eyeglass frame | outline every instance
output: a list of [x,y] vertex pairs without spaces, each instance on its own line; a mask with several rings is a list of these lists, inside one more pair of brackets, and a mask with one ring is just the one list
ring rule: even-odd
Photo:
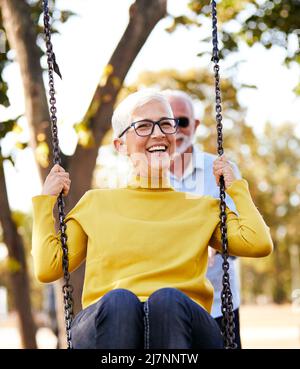
[[[178,118],[173,118],[163,117],[158,120],[159,121],[155,121],[148,119],[144,119],[137,121],[131,123],[118,137],[119,138],[121,138],[129,129],[133,127],[136,134],[140,137],[147,137],[152,135],[154,131],[156,125],[158,125],[159,128],[163,134],[167,135],[176,134],[178,130],[178,125],[179,121]],[[143,136],[138,134],[135,127],[135,124],[141,122],[145,122],[150,122],[153,124],[151,132],[147,135]],[[175,131],[172,133],[165,133],[162,129],[160,125],[160,122],[167,119],[170,120],[175,121]]]

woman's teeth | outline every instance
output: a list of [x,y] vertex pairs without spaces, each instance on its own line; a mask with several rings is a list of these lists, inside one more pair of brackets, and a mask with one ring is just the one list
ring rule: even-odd
[[153,146],[146,150],[149,152],[165,152],[167,148],[168,147],[164,146],[158,145],[160,146]]

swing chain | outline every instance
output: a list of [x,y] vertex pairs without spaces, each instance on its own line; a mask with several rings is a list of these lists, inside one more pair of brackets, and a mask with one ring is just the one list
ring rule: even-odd
[[[221,309],[223,317],[222,320],[222,333],[224,341],[224,345],[226,349],[234,349],[238,346],[235,342],[235,336],[234,329],[235,327],[233,310],[232,295],[230,285],[230,277],[228,272],[229,268],[228,257],[228,249],[227,228],[226,224],[227,218],[225,197],[226,199],[224,175],[220,176],[220,227],[222,243],[222,254],[223,262],[222,266],[223,270],[222,288],[221,297],[222,304]],[[216,1],[212,0],[212,30],[213,52],[212,60],[214,63],[215,89],[216,96],[215,100],[215,104],[217,128],[217,150],[220,157],[224,151],[223,147],[222,114],[220,80],[219,69],[220,71],[219,62],[219,58],[217,20],[217,12]]]
[[[48,0],[43,0],[44,27],[44,31],[46,43],[48,69],[50,104],[50,117],[52,133],[53,157],[53,163],[61,165],[59,142],[57,132],[56,102],[54,84],[54,72],[61,76],[55,57],[51,40],[50,20],[48,4]],[[58,210],[60,230],[60,236],[63,254],[62,263],[64,278],[64,284],[62,288],[64,303],[64,312],[67,341],[68,350],[72,348],[71,335],[70,330],[73,317],[73,300],[72,296],[73,290],[73,286],[69,284],[70,278],[68,252],[66,228],[64,209],[65,205],[61,192],[58,197],[57,203],[58,205]]]

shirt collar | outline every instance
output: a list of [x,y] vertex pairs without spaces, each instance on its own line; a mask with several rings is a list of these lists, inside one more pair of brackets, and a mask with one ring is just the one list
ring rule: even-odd
[[189,163],[182,177],[178,178],[174,174],[170,172],[170,176],[177,179],[178,180],[183,180],[193,173],[196,169],[203,170],[204,170],[204,155],[203,153],[197,146],[193,145],[192,148],[192,159]]

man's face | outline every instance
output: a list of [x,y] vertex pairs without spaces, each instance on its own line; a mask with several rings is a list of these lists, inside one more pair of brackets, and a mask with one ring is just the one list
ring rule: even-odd
[[182,117],[187,118],[189,123],[187,127],[183,127],[179,126],[176,136],[176,146],[177,152],[182,153],[186,152],[187,149],[191,146],[193,137],[196,129],[200,121],[194,119],[192,110],[188,102],[184,99],[180,97],[169,97],[168,99],[172,109],[175,118],[179,118]]

